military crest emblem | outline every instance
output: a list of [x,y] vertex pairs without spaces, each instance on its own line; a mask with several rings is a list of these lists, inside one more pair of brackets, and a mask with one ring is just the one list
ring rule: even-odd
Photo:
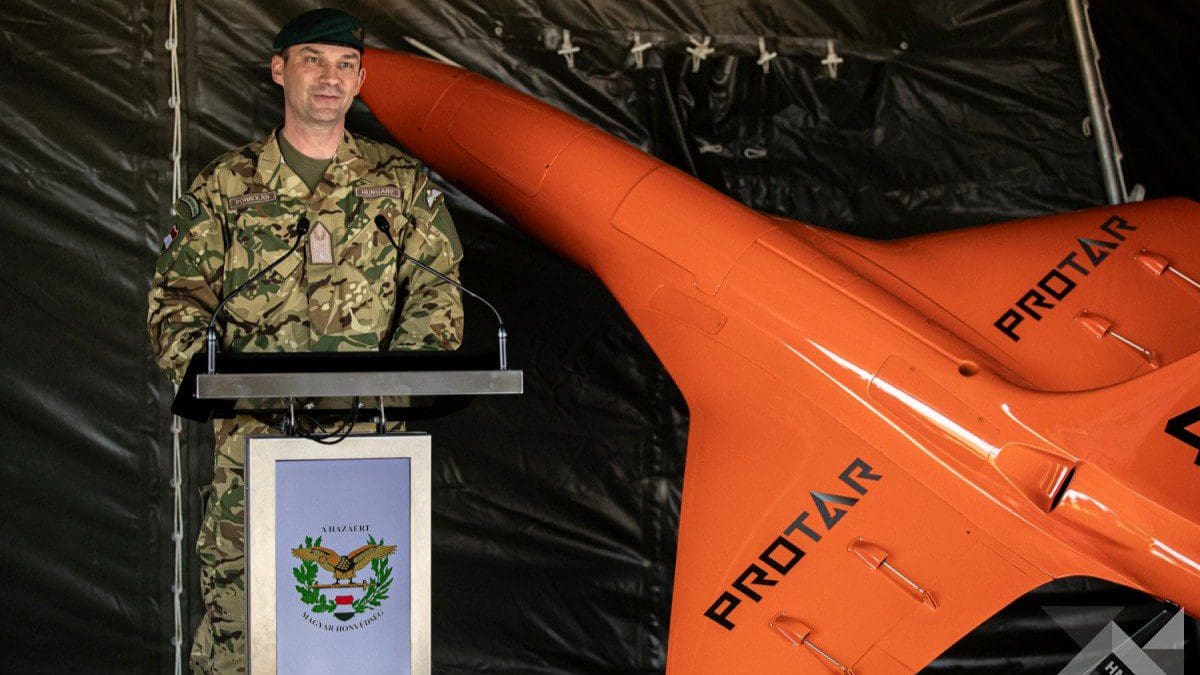
[[[292,570],[297,583],[295,587],[300,599],[314,614],[329,613],[341,621],[347,621],[364,612],[379,608],[388,596],[393,581],[392,568],[387,558],[398,550],[395,545],[388,545],[369,536],[366,544],[343,555],[322,544],[322,537],[313,538],[306,535],[303,545],[292,549],[292,555],[302,562]],[[371,578],[359,580],[358,573],[369,566]],[[322,583],[319,578],[321,570],[330,573],[332,580]],[[326,591],[334,592],[332,601]]]

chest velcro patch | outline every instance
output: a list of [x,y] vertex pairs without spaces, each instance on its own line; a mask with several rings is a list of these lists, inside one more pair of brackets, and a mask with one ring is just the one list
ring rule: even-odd
[[380,186],[376,187],[356,187],[354,192],[357,198],[372,198],[385,196],[400,199],[404,196],[402,190],[399,186]]
[[278,197],[277,192],[273,191],[261,192],[249,193],[234,197],[231,197],[226,200],[226,207],[228,211],[232,211],[254,205],[274,202],[278,201]]

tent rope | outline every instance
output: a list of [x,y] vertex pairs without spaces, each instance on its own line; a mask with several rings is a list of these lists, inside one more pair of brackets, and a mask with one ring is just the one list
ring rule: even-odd
[[[174,553],[172,593],[174,628],[171,642],[174,650],[174,674],[182,675],[183,661],[182,657],[183,637],[182,597],[184,591],[183,576],[182,542],[184,534],[184,520],[182,504],[183,485],[181,459],[181,444],[182,422],[178,416],[172,416],[171,430],[172,438],[172,471],[169,485],[173,493],[172,541]],[[177,0],[170,0],[168,26],[168,37],[164,45],[170,55],[170,96],[167,102],[173,113],[173,136],[170,157],[172,169],[171,204],[177,203],[183,193],[182,158],[182,97],[178,54],[179,40]],[[177,384],[174,389],[177,394]]]

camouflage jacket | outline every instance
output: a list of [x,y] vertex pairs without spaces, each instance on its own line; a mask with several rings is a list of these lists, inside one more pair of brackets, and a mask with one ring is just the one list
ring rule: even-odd
[[239,352],[318,351],[357,351],[391,349],[454,349],[462,342],[463,314],[459,290],[402,258],[398,266],[396,252],[373,222],[381,214],[390,222],[395,240],[410,255],[455,280],[463,250],[442,199],[416,161],[392,147],[346,133],[324,176],[311,194],[300,178],[283,162],[274,130],[266,138],[222,155],[200,173],[172,210],[172,238],[159,258],[149,296],[148,327],[157,364],[178,383],[192,355],[203,349],[205,329],[219,300],[268,265],[285,255],[296,241],[298,218],[307,216],[311,228],[295,253],[227,303],[218,322],[222,349]]

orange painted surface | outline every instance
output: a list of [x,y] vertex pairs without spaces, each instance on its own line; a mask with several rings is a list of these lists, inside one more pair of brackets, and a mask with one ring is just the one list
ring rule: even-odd
[[915,672],[1004,605],[1051,578],[1084,574],[1116,581],[1200,612],[1200,469],[1186,413],[1200,407],[1200,290],[1187,279],[1200,279],[1200,205],[1182,199],[1118,206],[889,242],[868,241],[755,212],[592,126],[482,77],[409,55],[368,50],[363,99],[398,140],[450,181],[603,280],[682,389],[691,411],[668,659],[670,673]]

